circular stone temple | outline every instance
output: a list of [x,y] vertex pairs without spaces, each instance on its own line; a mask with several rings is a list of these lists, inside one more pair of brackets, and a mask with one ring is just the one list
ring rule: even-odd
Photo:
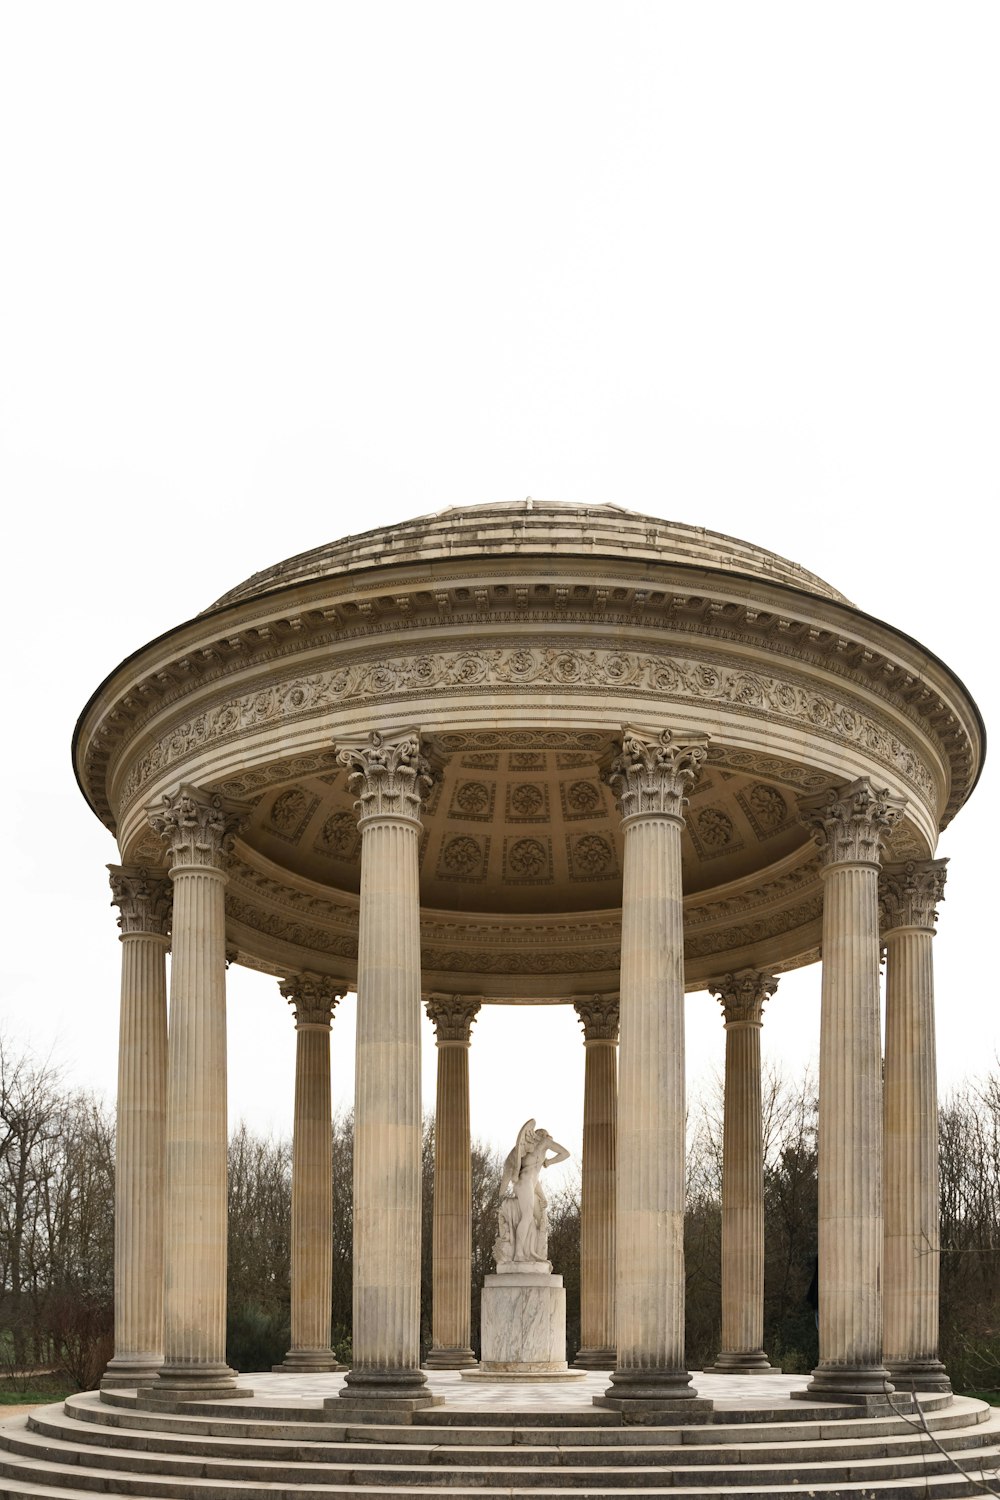
[[[862,1403],[882,1396],[888,1371],[909,1388],[948,1390],[937,1343],[937,1212],[932,945],[945,871],[935,841],[975,787],[985,744],[980,714],[960,680],[929,651],[792,562],[733,538],[607,506],[524,502],[454,509],[320,547],[258,574],[128,658],[101,685],[80,716],[73,751],[83,793],[119,843],[112,884],[122,938],[115,1351],[105,1385],[145,1385],[150,1401],[239,1393],[226,1359],[226,965],[235,962],[276,976],[297,1025],[290,1370],[330,1370],[330,1022],[338,997],[357,989],[353,1361],[343,1399],[409,1409],[429,1400],[419,1349],[420,1009],[425,1002],[438,1034],[433,1367],[470,1366],[468,1047],[475,1013],[488,1002],[575,1004],[587,1048],[582,1221],[582,1345],[577,1362],[613,1371],[606,1402],[622,1410],[689,1404],[696,1395],[684,1365],[684,989],[710,989],[720,998],[726,1030],[722,1342],[716,1369],[764,1372],[760,1034],[764,1004],[786,970],[821,959],[819,1361],[807,1395]],[[879,955],[887,948],[887,1029],[883,1087],[879,1023]],[[166,962],[172,952],[168,1043]]]

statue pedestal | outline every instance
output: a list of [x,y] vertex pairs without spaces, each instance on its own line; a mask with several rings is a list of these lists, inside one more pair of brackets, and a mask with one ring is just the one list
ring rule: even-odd
[[481,1305],[482,1358],[478,1369],[460,1371],[461,1378],[483,1381],[571,1380],[584,1378],[584,1371],[568,1370],[566,1356],[565,1290],[561,1276],[552,1274],[548,1262],[507,1263],[485,1279]]

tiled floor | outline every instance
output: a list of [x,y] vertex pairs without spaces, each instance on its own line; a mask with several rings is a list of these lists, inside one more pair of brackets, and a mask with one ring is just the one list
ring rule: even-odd
[[[449,1407],[473,1410],[488,1408],[505,1410],[591,1408],[593,1396],[603,1394],[609,1387],[608,1372],[585,1372],[581,1380],[570,1383],[533,1382],[520,1386],[463,1381],[457,1372],[427,1372],[428,1384],[434,1394],[444,1396]],[[807,1375],[789,1376],[720,1375],[695,1372],[692,1382],[700,1395],[712,1399],[721,1409],[757,1407],[772,1409],[793,1405],[789,1391],[805,1387]],[[242,1374],[241,1381],[253,1389],[254,1397],[239,1406],[295,1403],[307,1407],[319,1407],[324,1398],[339,1392],[344,1379],[341,1374],[263,1373]]]

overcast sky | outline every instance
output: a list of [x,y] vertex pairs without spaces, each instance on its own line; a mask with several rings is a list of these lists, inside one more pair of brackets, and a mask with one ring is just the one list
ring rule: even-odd
[[[0,954],[4,1030],[14,1043],[60,1060],[70,1081],[114,1094],[119,950],[104,867],[117,849],[80,797],[69,766],[72,725],[93,688],[120,659],[269,563],[346,534],[453,505],[525,497],[615,504],[744,537],[796,560],[944,657],[994,723],[1000,385],[1000,12],[994,4],[536,3],[55,4],[22,0],[0,10],[0,455],[5,521],[4,938]],[[952,864],[937,944],[940,1070],[945,1087],[996,1062],[994,846],[998,780],[989,766],[969,806],[940,841]],[[504,1145],[529,1113],[577,1149],[584,1059],[572,1011],[492,1007],[477,1024],[471,1057],[473,1130]],[[290,1126],[294,1033],[274,980],[231,970],[231,1115],[282,1132]],[[764,1020],[764,1051],[799,1073],[818,1046],[819,969],[785,978]],[[723,1060],[719,1007],[704,994],[689,997],[689,1074],[695,1082]],[[350,1101],[353,1001],[334,1019],[334,1097]],[[425,1051],[425,1103],[433,1104],[433,1045]]]

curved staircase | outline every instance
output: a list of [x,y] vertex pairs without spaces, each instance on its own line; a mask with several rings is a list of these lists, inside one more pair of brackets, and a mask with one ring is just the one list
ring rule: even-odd
[[175,1413],[141,1410],[133,1392],[83,1393],[0,1426],[0,1497],[75,1500],[98,1493],[174,1500],[337,1500],[373,1500],[405,1494],[457,1497],[625,1496],[728,1497],[894,1497],[917,1500],[1000,1494],[1000,1412],[968,1398],[927,1397],[921,1402],[930,1437],[912,1417],[864,1415],[792,1401],[718,1409],[709,1421],[687,1426],[622,1426],[616,1414],[585,1405],[546,1404],[543,1398],[519,1411],[497,1406],[439,1407],[416,1413],[410,1425],[335,1420],[335,1411],[269,1394],[250,1403],[190,1404]]

